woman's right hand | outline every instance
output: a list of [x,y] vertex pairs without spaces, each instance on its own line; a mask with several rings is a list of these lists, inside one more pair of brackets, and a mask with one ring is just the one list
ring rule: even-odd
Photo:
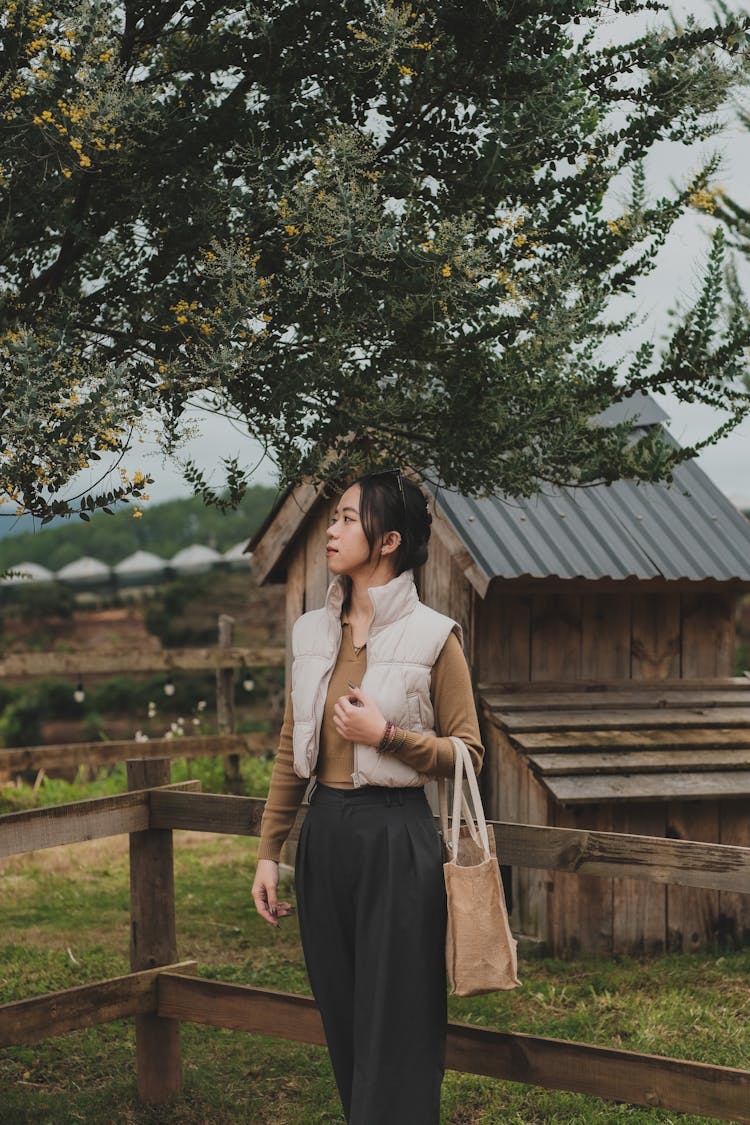
[[252,895],[258,913],[268,922],[272,925],[278,927],[278,919],[292,914],[293,908],[289,902],[277,902],[277,890],[279,878],[279,866],[276,861],[267,859],[260,859],[257,864],[256,873],[252,889]]

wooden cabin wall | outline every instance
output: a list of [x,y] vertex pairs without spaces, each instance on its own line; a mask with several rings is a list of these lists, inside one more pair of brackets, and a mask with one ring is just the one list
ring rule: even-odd
[[732,675],[734,658],[736,594],[714,589],[645,591],[634,586],[608,591],[555,588],[543,591],[513,591],[497,584],[490,587],[484,600],[476,599],[477,612],[475,644],[476,680],[482,683],[513,681],[692,678]]
[[[725,591],[703,588],[648,590],[637,587],[603,590],[576,587],[514,592],[507,585],[491,587],[485,600],[476,599],[475,674],[479,683],[604,680],[652,680],[725,676],[733,673],[736,595]],[[518,934],[543,941],[551,952],[561,956],[695,950],[722,940],[741,945],[750,941],[750,899],[737,894],[653,884],[633,879],[609,879],[521,869],[513,871],[514,928]],[[555,826],[750,845],[750,809],[747,800],[648,803],[564,808],[550,799],[502,733],[486,723],[487,754],[486,805],[491,818],[525,823],[547,823]]]

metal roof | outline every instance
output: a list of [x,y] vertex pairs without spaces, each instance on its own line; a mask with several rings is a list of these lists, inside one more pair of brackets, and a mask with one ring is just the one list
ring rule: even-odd
[[671,485],[623,481],[581,489],[550,489],[525,501],[501,496],[477,500],[439,489],[437,496],[439,510],[454,528],[488,582],[494,578],[670,579],[699,580],[705,579],[750,581],[750,523],[692,460],[677,466]]

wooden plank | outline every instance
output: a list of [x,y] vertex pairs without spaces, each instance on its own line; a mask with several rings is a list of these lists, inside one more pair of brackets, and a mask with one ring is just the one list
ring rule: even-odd
[[750,1122],[750,1072],[585,1044],[451,1023],[448,1032],[447,1066],[456,1070],[623,1102],[713,1117],[723,1121]]
[[[147,830],[130,833],[130,961],[133,972],[170,964],[177,960],[174,883],[173,840],[171,831],[148,826]],[[140,1100],[147,1105],[160,1105],[175,1100],[181,1092],[182,1072],[179,1022],[152,1011],[135,1015],[137,1089]],[[170,759],[132,759],[127,762],[128,789],[138,791],[148,787],[168,784],[170,776]]]
[[308,513],[315,504],[318,497],[318,489],[310,483],[303,483],[296,487],[285,499],[259,541],[254,547],[251,562],[252,573],[259,586],[268,578],[295,537],[299,533]]
[[531,732],[514,732],[512,742],[528,753],[540,750],[561,750],[572,747],[577,751],[589,750],[593,751],[641,748],[684,749],[692,747],[699,749],[730,748],[745,749],[750,748],[750,730],[739,728],[706,727],[697,729],[682,728],[657,730],[624,730],[615,728],[611,730],[570,730]]
[[[684,952],[694,952],[712,946],[718,934],[719,896],[717,889],[667,886],[667,947],[669,951]],[[719,841],[718,802],[714,800],[700,803],[670,802],[667,808],[667,835],[678,840],[709,841]]]
[[655,593],[633,593],[632,598],[631,658],[631,676],[633,680],[644,680],[655,681],[682,677],[680,659],[680,593]]
[[[41,849],[144,830],[149,825],[149,791],[145,790],[7,814],[0,816],[0,858]],[[200,781],[186,781],[167,787],[173,790],[191,790],[200,788]]]
[[750,795],[750,771],[737,770],[724,772],[696,772],[617,775],[611,774],[600,777],[591,775],[567,777],[545,776],[542,781],[558,802],[567,805],[587,804],[601,801],[664,800],[668,798],[686,800],[692,802],[722,797],[729,798],[742,798]]
[[[750,945],[750,896],[740,895],[735,892],[721,890],[719,897],[719,928],[722,941],[731,943],[737,948]],[[719,813],[720,843],[750,848],[750,801],[720,802]]]
[[581,608],[581,657],[580,676],[585,677],[595,676],[627,680],[630,676],[631,644],[631,600],[629,592],[618,594],[597,593],[583,594]]
[[650,708],[696,708],[739,707],[746,708],[750,720],[750,680],[747,689],[725,689],[713,691],[686,691],[680,692],[632,691],[585,693],[575,691],[555,692],[501,693],[489,690],[484,693],[483,698],[489,707],[496,711],[511,713],[527,711],[558,711],[587,709],[593,711]]
[[114,740],[110,742],[93,742],[54,744],[0,750],[0,770],[7,770],[14,774],[30,770],[55,769],[85,764],[96,768],[123,761],[137,753],[141,757],[168,757],[175,759],[218,756],[225,753],[258,755],[273,752],[279,741],[264,732],[223,736],[219,735],[196,737],[188,736],[177,739],[150,739],[144,743],[131,740]]
[[[219,735],[224,737],[232,735],[235,729],[235,710],[234,705],[235,683],[235,670],[231,668],[217,668],[215,675],[216,693],[216,719]],[[240,764],[239,753],[229,752],[224,755],[224,785],[229,793],[242,793],[244,787],[240,772]],[[219,648],[224,650],[232,646],[234,631],[234,618],[227,614],[221,613],[218,619],[218,632],[217,643]]]
[[696,593],[684,592],[681,596],[681,612],[682,616],[681,647],[682,676],[686,678],[715,675],[730,674],[733,668],[735,647],[735,629],[734,610],[736,595],[723,591],[719,592],[701,591]]
[[307,610],[321,608],[324,604],[330,578],[325,551],[327,539],[326,531],[330,512],[332,505],[322,501],[315,512],[311,515],[307,524],[304,540],[305,562],[305,604]]
[[133,649],[103,650],[89,649],[78,652],[36,652],[10,653],[0,658],[0,678],[21,678],[70,675],[74,676],[131,673],[171,672],[179,670],[213,670],[220,667],[278,667],[284,664],[284,650],[275,646],[222,648],[179,648],[164,650]]
[[[447,1064],[450,1069],[556,1089],[746,1123],[750,1121],[750,1072],[585,1044],[453,1023],[448,1026]],[[319,1014],[312,998],[263,990],[247,986],[162,973],[160,978],[159,1013],[178,1019],[320,1045],[325,1041]]]
[[477,654],[476,675],[481,679],[488,675],[501,676],[507,681],[518,681],[525,684],[529,681],[531,654],[531,599],[501,594],[492,586],[480,611],[481,615],[475,642]]
[[[666,887],[629,878],[614,878],[613,883],[613,921],[612,954],[642,955],[662,953],[666,946]],[[618,833],[656,837],[664,837],[666,824],[666,810],[663,804],[637,805],[614,806],[612,810],[612,829]]]
[[438,542],[450,555],[468,583],[472,586],[478,597],[484,600],[491,595],[490,578],[475,561],[466,548],[463,541],[453,528],[449,519],[445,516],[438,499],[430,496],[428,500],[432,504],[433,514],[432,533],[430,547],[431,554],[433,543]]
[[[574,872],[556,870],[550,874],[549,897],[549,931],[550,953],[557,956],[570,957],[593,954],[611,954],[612,938],[612,880],[584,874],[579,869]],[[584,809],[554,808],[555,826],[577,831],[588,830],[607,832],[611,830],[612,811],[607,807],[593,808],[588,806]]]
[[531,654],[530,673],[532,681],[556,678],[566,680],[577,680],[581,674],[581,595],[558,593],[534,594],[531,600]]
[[[158,982],[162,969],[150,969],[0,1005],[0,1048],[27,1045],[51,1037],[109,1022],[113,1020],[157,1011]],[[171,973],[192,972],[197,962],[187,961],[166,966]]]
[[750,769],[750,748],[733,750],[682,750],[622,752],[593,754],[589,752],[581,754],[569,753],[530,754],[527,759],[539,774],[565,776],[572,775],[657,772],[670,773],[684,771],[710,771]]
[[[221,832],[234,835],[258,835],[265,801],[259,798],[199,793],[173,793],[161,789],[151,794],[151,818],[150,823],[153,828],[172,829],[183,829],[194,831]],[[171,800],[172,796],[178,797],[176,801]]]
[[[583,678],[575,682],[575,691],[593,695],[606,691],[623,692],[627,693],[636,690],[640,692],[687,691],[702,691],[727,690],[747,688],[750,681],[747,675],[737,676],[705,677],[688,679],[676,678],[667,678],[657,681],[640,680],[636,682],[632,680],[592,679]],[[493,691],[503,693],[550,692],[567,692],[572,690],[570,681],[556,680],[549,680],[532,684],[494,677],[493,679],[480,677],[478,691],[482,694]]]
[[494,822],[488,821],[495,833],[497,851],[506,863],[538,868],[547,868],[609,878],[616,876],[667,884],[712,888],[750,895],[750,849],[725,845],[585,830]]
[[538,711],[513,714],[490,712],[490,719],[512,732],[564,729],[592,729],[603,730],[616,728],[633,729],[648,729],[652,727],[691,728],[705,728],[710,722],[722,727],[747,727],[749,717],[743,708],[681,709],[665,709],[621,710],[602,712],[577,711],[551,712]]

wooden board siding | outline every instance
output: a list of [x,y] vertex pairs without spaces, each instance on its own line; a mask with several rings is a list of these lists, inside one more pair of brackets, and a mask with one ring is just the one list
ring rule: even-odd
[[[693,952],[712,944],[718,938],[719,924],[719,892],[689,887],[667,886],[667,949],[677,952]],[[670,802],[667,811],[666,835],[672,838],[712,842],[718,842],[720,838],[719,801],[706,800],[698,803]]]
[[719,676],[728,672],[731,668],[734,657],[735,641],[735,598],[727,594],[718,594],[701,591],[694,594],[682,593],[681,599],[682,643],[681,650],[682,676],[687,679],[703,676]]
[[644,594],[634,593],[632,597],[631,610],[631,679],[657,680],[681,676],[681,662],[680,595],[676,593]]
[[610,594],[592,594],[582,597],[581,607],[581,653],[580,674],[582,678],[607,679],[629,679],[631,674],[631,598],[614,597]]
[[[614,878],[612,882],[612,943],[611,950],[613,954],[663,953],[666,945],[667,887],[631,878]],[[654,804],[646,806],[612,806],[612,828],[614,832],[663,838],[665,834],[665,807]]]
[[[719,934],[721,939],[737,947],[750,944],[750,896],[728,891],[719,891]],[[720,844],[750,847],[750,800],[738,801],[720,801],[719,808]]]
[[[549,879],[549,926],[550,952],[563,957],[573,957],[593,953],[611,953],[613,924],[612,909],[613,896],[612,879],[555,871]],[[554,827],[612,832],[612,809],[606,805],[596,809],[568,809],[553,807],[552,812]]]
[[567,682],[585,680],[631,679],[647,682],[684,678],[730,676],[734,657],[734,612],[736,593],[710,590],[644,592],[633,585],[609,592],[566,591],[562,584],[539,593],[520,587],[516,594],[505,585],[491,585],[484,600],[477,599],[476,677],[481,682],[538,680]]
[[[668,682],[662,691],[653,680],[650,688],[588,685],[584,691],[565,691],[565,680],[556,681],[549,692],[536,684],[482,685],[481,696],[493,777],[491,815],[500,819],[594,832],[600,831],[750,846],[750,680],[723,678]],[[744,943],[750,939],[750,900],[736,892],[681,886],[659,887],[631,877],[598,878],[545,870],[534,888],[525,873],[514,873],[515,910],[521,933],[531,932],[559,955],[655,952],[663,949],[691,951],[722,942]],[[536,819],[529,813],[532,794],[536,802]]]
[[325,552],[327,538],[326,533],[330,508],[328,504],[321,503],[311,517],[305,540],[305,611],[323,607],[330,579]]
[[582,599],[580,595],[572,594],[534,594],[531,600],[531,629],[530,680],[570,679],[575,680],[581,678]]

